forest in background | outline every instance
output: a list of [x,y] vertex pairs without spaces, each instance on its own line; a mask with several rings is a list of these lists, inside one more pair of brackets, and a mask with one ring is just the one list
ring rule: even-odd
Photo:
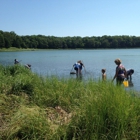
[[97,36],[87,37],[89,36],[83,37],[77,36],[69,37],[71,36],[63,37],[50,36],[40,35],[30,35],[21,36],[17,35],[14,31],[8,32],[7,32],[0,30],[0,49],[4,48],[8,48],[13,47],[27,49],[25,48],[44,49],[111,49],[136,48],[140,48],[140,36],[133,36],[123,35],[117,36],[119,35],[113,36],[106,36],[108,35],[101,36]]

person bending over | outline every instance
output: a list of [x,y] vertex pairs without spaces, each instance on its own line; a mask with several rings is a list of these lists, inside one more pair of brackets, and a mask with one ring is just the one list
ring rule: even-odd
[[134,70],[132,69],[130,69],[126,71],[127,77],[127,81],[130,77],[130,80],[132,80],[132,75],[134,72]]
[[77,61],[74,65],[73,64],[74,70],[76,70],[76,75],[78,75],[76,76],[81,75],[82,67],[85,67],[81,60]]
[[31,69],[31,65],[29,64],[25,64],[25,68],[32,70]]

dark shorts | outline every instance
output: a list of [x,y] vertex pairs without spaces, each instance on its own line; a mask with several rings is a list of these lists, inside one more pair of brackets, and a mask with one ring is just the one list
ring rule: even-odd
[[117,84],[121,84],[124,80],[124,77],[122,77],[118,76],[116,80],[117,80]]
[[75,66],[74,70],[78,71],[78,68],[76,67]]

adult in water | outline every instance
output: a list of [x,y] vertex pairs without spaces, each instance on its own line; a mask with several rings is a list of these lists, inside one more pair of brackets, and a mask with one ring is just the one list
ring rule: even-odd
[[74,65],[73,64],[74,70],[76,70],[76,75],[78,75],[76,76],[81,75],[82,67],[84,67],[85,69],[85,67],[81,60],[77,61]]
[[121,60],[119,59],[115,59],[115,61],[114,61],[117,66],[115,72],[115,74],[112,81],[114,81],[115,77],[116,79],[117,85],[123,84],[122,83],[126,77],[126,71],[125,67],[121,64]]

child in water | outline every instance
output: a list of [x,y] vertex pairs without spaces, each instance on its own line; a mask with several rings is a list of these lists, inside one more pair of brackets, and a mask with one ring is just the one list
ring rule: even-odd
[[106,69],[103,69],[101,70],[102,74],[102,80],[106,80]]
[[126,71],[127,79],[131,78],[129,79],[132,80],[132,75],[134,72],[134,70],[132,69],[130,69]]

